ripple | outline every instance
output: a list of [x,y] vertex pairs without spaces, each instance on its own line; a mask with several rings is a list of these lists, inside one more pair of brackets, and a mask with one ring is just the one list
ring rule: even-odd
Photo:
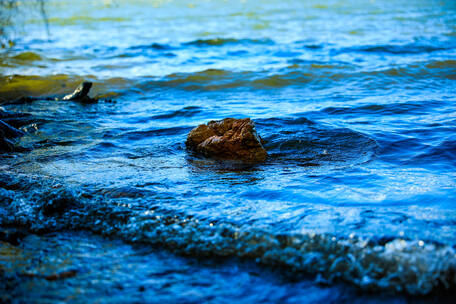
[[151,44],[145,45],[141,45],[129,47],[129,49],[135,50],[138,49],[144,50],[144,49],[163,50],[171,50],[174,48],[170,45],[166,44],[153,43]]
[[273,41],[269,39],[244,39],[224,38],[213,38],[209,39],[200,39],[188,42],[183,45],[190,45],[202,47],[213,46],[220,46],[238,44],[244,45],[255,44],[273,44]]
[[125,140],[125,139],[130,140],[139,140],[150,137],[161,136],[170,136],[174,135],[181,134],[188,132],[191,128],[187,127],[173,127],[169,128],[153,128],[145,130],[126,132],[121,134],[120,136]]
[[282,163],[286,164],[297,163],[311,167],[316,166],[343,166],[363,163],[371,160],[375,155],[378,147],[376,141],[370,138],[366,135],[346,128],[335,128],[328,126],[318,124],[306,118],[283,118],[275,120],[276,119],[258,120],[257,122],[259,131],[266,143],[264,145],[270,156],[271,161],[277,164]]
[[30,62],[35,61],[39,61],[43,59],[40,55],[34,52],[33,52],[27,51],[29,52],[23,52],[12,57],[12,59],[13,59],[24,62],[25,60],[25,62],[29,61]]
[[163,114],[152,116],[151,119],[158,119],[156,120],[165,119],[170,119],[184,117],[191,117],[201,113],[202,109],[199,107],[192,106],[188,106],[183,108],[179,110],[173,111]]
[[346,48],[342,48],[338,50],[334,50],[334,54],[351,53],[361,53],[384,54],[400,55],[409,54],[415,54],[428,53],[445,50],[450,50],[456,47],[452,45],[430,45],[415,43],[411,43],[409,44],[401,44],[395,45],[391,44],[387,45],[371,45],[350,47]]

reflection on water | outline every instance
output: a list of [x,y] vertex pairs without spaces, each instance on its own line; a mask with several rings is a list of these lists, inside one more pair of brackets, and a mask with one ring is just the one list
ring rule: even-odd
[[[0,52],[0,99],[6,110],[30,114],[25,123],[27,134],[16,143],[27,151],[4,154],[0,160],[0,226],[20,230],[24,234],[15,246],[3,241],[1,254],[31,264],[43,244],[54,244],[44,257],[55,259],[66,250],[79,251],[76,269],[57,263],[39,276],[25,274],[32,271],[3,257],[0,273],[11,285],[1,286],[28,301],[38,290],[31,282],[49,285],[51,292],[40,291],[40,297],[65,299],[77,292],[70,286],[80,286],[81,299],[108,297],[99,289],[123,287],[129,298],[141,301],[159,293],[155,286],[162,286],[160,299],[174,299],[190,289],[200,294],[195,299],[216,302],[226,296],[224,291],[233,274],[244,284],[231,299],[248,299],[255,294],[266,302],[282,302],[312,298],[316,301],[356,301],[357,294],[349,287],[338,283],[343,281],[364,291],[390,291],[397,302],[407,301],[399,293],[416,295],[455,289],[456,262],[455,151],[455,94],[456,46],[454,20],[455,7],[453,1],[419,1],[413,3],[397,0],[386,3],[268,1],[264,2],[110,1],[47,1],[51,36],[48,40],[38,17],[31,15],[24,19],[24,34],[14,47]],[[187,134],[195,125],[227,117],[252,117],[270,155],[264,163],[255,165],[208,159],[187,151],[184,144]],[[45,100],[24,103],[17,100],[23,96],[58,97],[70,93],[83,79],[95,82],[91,94],[102,99],[95,104]],[[74,277],[49,283],[45,276],[76,270]],[[170,275],[150,279],[149,274],[161,268],[164,262]],[[255,266],[229,260],[235,256],[260,263]],[[82,278],[93,280],[93,275],[107,277],[89,287]],[[114,259],[120,270],[98,269]],[[205,266],[197,258],[207,256],[218,257]],[[121,241],[142,244],[139,253]],[[98,235],[80,236],[75,230],[86,230]],[[125,296],[113,292],[114,301],[123,302]],[[169,251],[191,256],[188,260],[172,255]],[[279,279],[283,275],[291,275],[293,283]],[[278,266],[280,274],[266,270]],[[168,249],[163,252],[151,248],[157,246]],[[251,271],[265,274],[253,278]],[[30,233],[47,233],[38,238]],[[206,282],[203,276],[218,278]],[[130,262],[125,265],[116,254]]]

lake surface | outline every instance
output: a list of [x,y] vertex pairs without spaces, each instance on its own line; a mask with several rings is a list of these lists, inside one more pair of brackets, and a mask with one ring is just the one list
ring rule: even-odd
[[[11,302],[93,301],[110,302],[254,302],[277,303],[318,302],[393,302],[420,301],[417,295],[430,294],[423,300],[449,301],[456,287],[456,3],[452,1],[244,1],[46,1],[49,35],[37,7],[19,6],[17,15],[21,25],[15,28],[16,45],[0,52],[0,98],[6,110],[31,114],[26,134],[16,144],[28,151],[0,155],[0,226],[23,232],[19,244],[0,242],[0,272],[6,278],[0,287]],[[264,163],[255,165],[204,158],[185,150],[187,132],[199,124],[227,117],[252,118],[270,156]],[[46,96],[64,96],[85,79],[94,83],[91,95],[102,98],[97,104],[44,100]],[[69,270],[76,272],[72,278],[51,281],[44,276]],[[23,96],[43,96],[43,100],[26,103],[8,102]]]

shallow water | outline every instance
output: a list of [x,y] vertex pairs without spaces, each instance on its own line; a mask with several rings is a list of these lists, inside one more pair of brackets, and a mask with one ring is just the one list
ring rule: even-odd
[[[219,1],[192,3],[186,1],[156,2],[130,1],[47,1],[50,34],[48,38],[39,15],[26,6],[22,35],[14,47],[1,52],[0,98],[8,111],[31,113],[27,134],[17,144],[30,151],[1,156],[0,225],[24,229],[29,233],[67,231],[52,241],[67,247],[67,239],[82,237],[69,231],[82,230],[117,239],[120,254],[124,241],[162,248],[195,257],[208,256],[223,258],[213,262],[214,284],[223,283],[231,274],[222,270],[244,262],[229,260],[236,256],[259,264],[258,270],[277,265],[281,274],[269,273],[259,281],[245,280],[245,286],[265,285],[264,292],[251,287],[252,293],[264,296],[280,287],[280,293],[303,297],[310,293],[322,302],[320,284],[332,284],[326,292],[335,293],[331,300],[351,301],[360,295],[337,283],[342,281],[363,291],[387,292],[413,295],[452,290],[456,288],[456,160],[456,84],[456,6],[453,1],[338,2],[252,1],[230,3]],[[252,117],[270,155],[265,163],[254,165],[206,159],[186,151],[184,143],[188,132],[197,124],[227,117]],[[94,81],[93,94],[103,100],[92,105],[44,100],[22,104],[7,102],[23,96],[56,96],[68,93],[84,79]],[[311,276],[295,284],[310,284],[312,290],[276,281],[283,273],[297,277],[304,274]],[[152,272],[157,266],[134,256],[131,263]],[[154,253],[171,265],[182,258],[162,251]],[[180,287],[166,289],[166,299],[182,296]],[[108,264],[112,256],[99,257],[87,251],[88,258]],[[212,289],[192,287],[207,301]],[[104,246],[105,238],[89,237],[96,248]],[[248,275],[248,267],[238,266],[237,275]],[[196,279],[185,273],[178,276],[181,281]],[[190,259],[197,273],[206,269]],[[264,302],[281,302],[284,298],[268,298]],[[101,275],[110,277],[111,270],[98,270]],[[231,263],[217,273],[219,263]],[[20,287],[33,293],[24,282]],[[133,280],[143,281],[139,273]]]
[[[0,261],[11,274],[0,281],[0,286],[8,288],[9,292],[2,297],[11,298],[18,302],[30,302],[30,293],[49,302],[81,302],[85,299],[96,299],[98,303],[123,303],[128,302],[145,303],[212,303],[323,303],[327,302],[376,303],[382,302],[395,303],[406,303],[411,300],[404,296],[361,294],[354,288],[338,284],[328,285],[317,285],[311,277],[303,275],[292,277],[278,269],[261,267],[250,262],[231,258],[215,259],[200,259],[183,257],[145,245],[129,245],[117,240],[103,238],[84,233],[55,233],[41,236],[30,235],[23,239],[19,248],[6,243],[0,243]],[[425,297],[413,300],[417,303],[428,303],[433,297]],[[54,280],[56,274],[62,276],[67,273],[65,280]],[[10,275],[20,269],[19,275]],[[108,259],[109,265],[103,264]]]

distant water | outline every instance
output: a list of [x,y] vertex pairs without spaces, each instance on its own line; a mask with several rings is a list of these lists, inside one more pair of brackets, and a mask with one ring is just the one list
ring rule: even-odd
[[[31,114],[27,134],[17,144],[29,151],[0,155],[0,226],[27,232],[18,246],[0,241],[0,272],[5,279],[0,288],[18,301],[78,299],[81,303],[99,297],[102,302],[146,301],[219,302],[251,302],[340,301],[364,303],[370,301],[418,301],[413,295],[454,293],[456,286],[456,7],[455,1],[285,1],[46,1],[50,37],[46,33],[41,17],[32,8],[18,7],[27,14],[17,31],[18,41],[14,48],[0,51],[0,99],[6,110]],[[195,125],[227,117],[252,117],[270,155],[264,164],[253,165],[207,159],[186,151],[184,143],[188,133]],[[92,94],[104,100],[92,105],[46,100],[23,104],[7,102],[22,96],[57,96],[70,92],[83,80],[94,81]],[[43,276],[68,269],[76,270],[76,277],[51,282]]]

